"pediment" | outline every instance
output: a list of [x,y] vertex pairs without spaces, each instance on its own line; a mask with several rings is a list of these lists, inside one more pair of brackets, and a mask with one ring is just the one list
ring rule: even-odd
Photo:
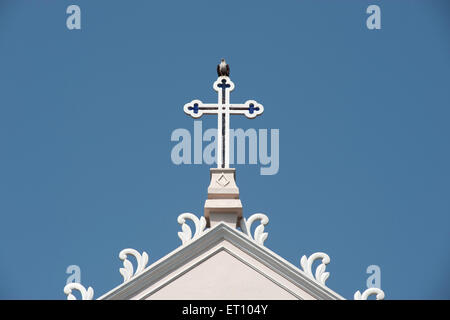
[[164,257],[147,267],[142,273],[103,295],[98,299],[191,299],[334,299],[344,299],[340,295],[306,276],[304,272],[263,246],[259,245],[240,231],[224,224],[220,224],[208,230],[198,238],[181,246]]
[[294,288],[290,288],[288,283],[269,270],[264,270],[263,266],[249,257],[245,257],[228,243],[224,242],[206,254],[194,259],[189,265],[170,276],[159,284],[145,290],[136,297],[140,299],[162,299],[223,300],[230,300],[235,299],[242,300],[249,299],[268,300],[281,299],[285,300],[292,299],[298,299],[300,295],[307,296],[306,292],[300,292]]

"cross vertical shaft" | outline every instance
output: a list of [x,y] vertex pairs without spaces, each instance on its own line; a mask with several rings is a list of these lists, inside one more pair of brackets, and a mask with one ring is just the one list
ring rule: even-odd
[[217,164],[219,168],[229,168],[229,125],[230,123],[228,105],[230,100],[231,82],[227,77],[223,77],[217,85],[220,90],[218,90],[218,106],[220,113],[218,117],[218,128],[220,127],[219,133],[217,138],[219,144],[217,148],[217,152],[219,155]]

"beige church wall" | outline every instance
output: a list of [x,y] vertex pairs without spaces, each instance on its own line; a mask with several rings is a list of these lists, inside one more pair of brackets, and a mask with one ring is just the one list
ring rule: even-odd
[[246,300],[253,299],[282,300],[295,299],[314,299],[311,295],[295,285],[226,240],[223,240],[205,252],[160,280],[134,297],[132,299],[181,299],[203,299],[207,300],[226,299],[239,299]]

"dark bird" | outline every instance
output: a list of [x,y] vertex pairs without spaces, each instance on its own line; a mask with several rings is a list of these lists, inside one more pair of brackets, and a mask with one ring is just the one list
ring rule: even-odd
[[221,76],[225,76],[229,77],[230,71],[229,65],[226,63],[225,59],[222,58],[220,63],[221,64],[217,65],[217,73],[219,77]]

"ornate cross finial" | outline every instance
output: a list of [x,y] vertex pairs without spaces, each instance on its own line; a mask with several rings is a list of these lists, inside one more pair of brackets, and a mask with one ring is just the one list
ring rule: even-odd
[[230,114],[239,114],[244,115],[248,118],[254,118],[263,113],[264,109],[262,105],[253,100],[249,100],[242,104],[230,104],[230,92],[234,90],[234,84],[228,76],[219,76],[213,85],[214,90],[218,93],[218,104],[206,104],[199,100],[194,100],[184,105],[184,112],[194,118],[199,118],[204,114],[217,114],[218,118],[218,125],[216,161],[218,168],[229,168],[230,152],[229,148],[230,143],[229,139],[230,119]]

